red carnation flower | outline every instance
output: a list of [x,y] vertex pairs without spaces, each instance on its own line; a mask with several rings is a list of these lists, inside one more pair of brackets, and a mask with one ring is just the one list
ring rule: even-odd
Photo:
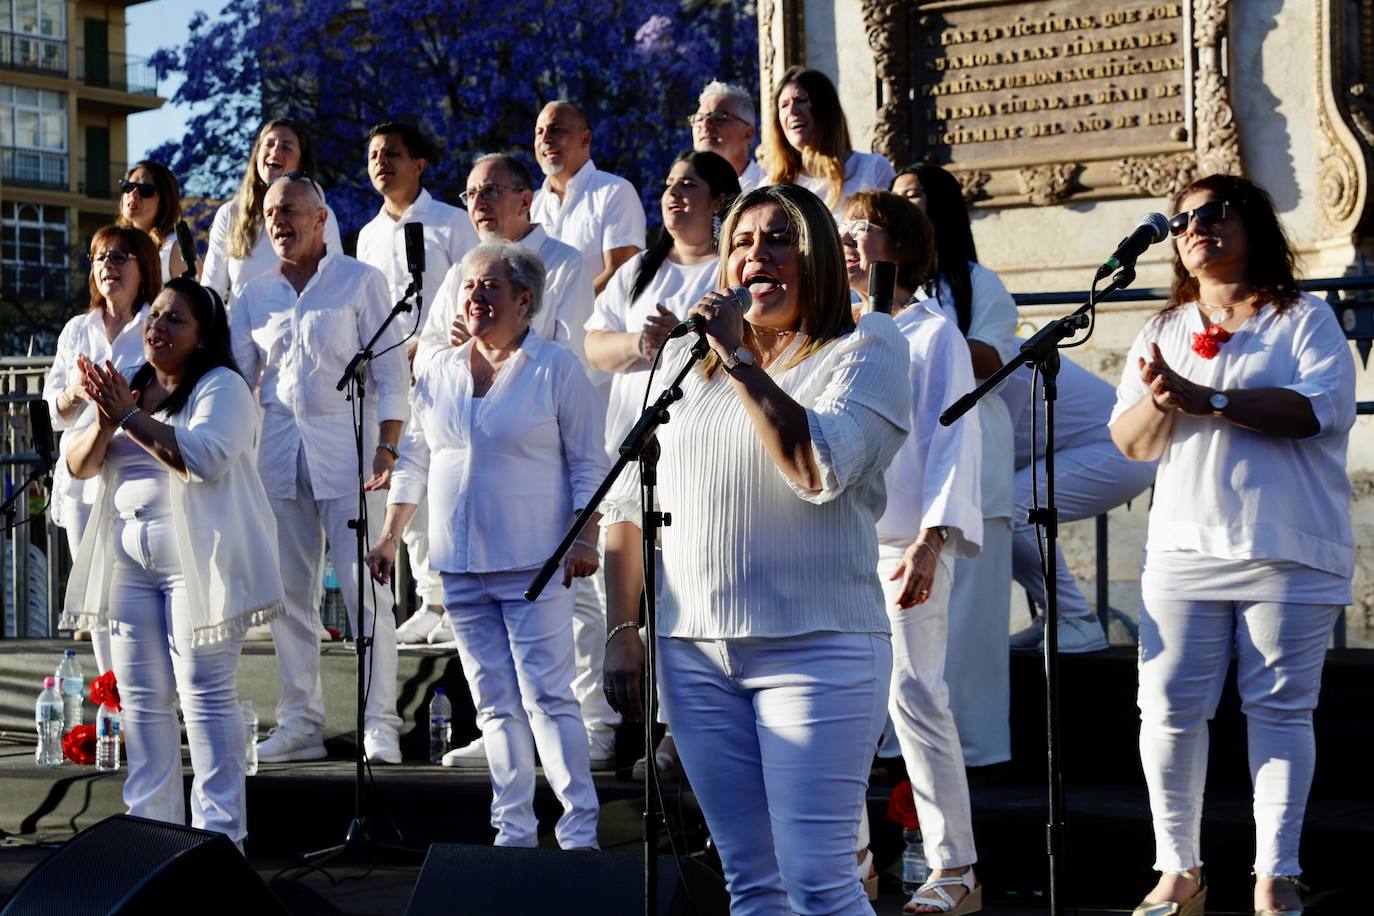
[[96,742],[95,725],[81,725],[75,727],[63,737],[62,744],[64,757],[74,763],[80,765],[91,765],[95,763]]
[[1226,343],[1232,338],[1232,334],[1217,324],[1211,324],[1202,332],[1194,332],[1192,336],[1192,350],[1204,359],[1213,359],[1219,351],[1220,345]]
[[90,696],[92,701],[99,706],[112,706],[121,711],[120,698],[115,673],[111,669],[92,681],[90,689]]
[[887,819],[899,825],[905,830],[913,830],[919,828],[919,821],[915,807],[912,787],[909,780],[905,780],[895,786],[890,796],[886,815]]

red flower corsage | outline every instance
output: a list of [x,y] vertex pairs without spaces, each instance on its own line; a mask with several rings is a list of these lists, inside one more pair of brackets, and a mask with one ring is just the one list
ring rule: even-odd
[[90,689],[91,701],[99,706],[112,706],[121,711],[120,698],[115,673],[111,669],[92,681]]
[[1233,335],[1218,324],[1211,324],[1202,332],[1194,332],[1192,336],[1192,350],[1204,359],[1211,359],[1216,356],[1221,345],[1227,343]]
[[63,737],[62,742],[63,755],[68,760],[79,765],[90,765],[95,763],[96,740],[95,725],[81,725],[75,727]]
[[910,780],[905,780],[895,786],[890,796],[886,814],[887,819],[899,825],[905,830],[913,830],[919,828],[919,821],[914,803],[914,799],[912,787]]

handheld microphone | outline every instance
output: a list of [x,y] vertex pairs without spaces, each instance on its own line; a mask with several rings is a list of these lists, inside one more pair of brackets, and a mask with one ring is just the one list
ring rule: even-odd
[[895,275],[896,263],[888,261],[871,261],[868,282],[868,311],[891,315],[893,309],[896,277]]
[[28,408],[31,436],[44,474],[50,474],[55,467],[54,440],[48,403],[40,399],[31,399],[28,403]]
[[188,224],[183,220],[179,220],[175,225],[175,232],[179,248],[185,267],[183,277],[195,278],[196,272],[196,249],[194,239]]
[[[691,332],[704,333],[705,327],[705,319],[700,315],[691,315],[672,329],[669,334],[667,339],[671,340],[679,338]],[[742,312],[746,311],[750,308],[752,301],[751,293],[746,286],[740,285],[731,288],[725,292],[736,300]]]
[[407,268],[412,277],[413,287],[416,292],[420,292],[422,285],[422,276],[425,270],[425,251],[423,231],[423,224],[417,221],[405,223],[403,228],[407,263]]
[[1098,268],[1094,281],[1101,280],[1121,268],[1133,268],[1138,257],[1151,245],[1161,241],[1168,237],[1168,221],[1162,214],[1155,212],[1143,217],[1134,231],[1119,244],[1111,257]]

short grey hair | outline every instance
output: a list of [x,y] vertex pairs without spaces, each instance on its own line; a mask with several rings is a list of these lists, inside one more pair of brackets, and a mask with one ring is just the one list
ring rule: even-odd
[[472,168],[488,163],[496,163],[504,170],[511,182],[514,190],[534,190],[532,175],[526,166],[513,154],[498,152],[493,152],[481,155],[474,162]]
[[460,264],[465,275],[473,262],[479,259],[498,260],[504,264],[511,283],[520,292],[530,292],[532,297],[527,316],[533,318],[542,307],[547,273],[545,266],[536,254],[514,242],[502,240],[494,240],[481,243],[467,252]]
[[702,89],[698,101],[699,106],[703,103],[706,97],[712,95],[723,95],[738,102],[740,118],[752,124],[756,122],[756,110],[752,95],[745,89],[735,84],[713,79]]

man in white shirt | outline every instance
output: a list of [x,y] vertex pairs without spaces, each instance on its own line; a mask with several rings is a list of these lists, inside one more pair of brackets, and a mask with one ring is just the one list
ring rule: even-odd
[[600,293],[621,264],[645,247],[646,221],[644,210],[634,187],[623,178],[598,170],[590,157],[591,130],[585,114],[570,102],[561,100],[548,103],[538,116],[535,132],[535,155],[546,178],[531,204],[530,219],[542,225],[552,236],[583,252],[596,294]]
[[[367,170],[374,189],[384,198],[378,214],[360,231],[357,243],[357,259],[379,269],[389,282],[392,302],[399,301],[411,284],[404,233],[405,224],[418,221],[423,227],[425,269],[421,279],[421,294],[419,311],[396,319],[405,334],[416,328],[416,335],[407,345],[412,358],[418,345],[418,332],[449,268],[461,261],[463,255],[477,244],[477,235],[466,212],[435,199],[422,186],[423,175],[439,156],[429,140],[411,124],[385,121],[373,127],[368,135]],[[434,615],[418,613],[397,631],[399,642],[423,642],[443,614],[443,589],[439,576],[429,569],[427,502],[421,501],[405,532],[407,553],[421,603]]]
[[725,158],[736,170],[742,194],[767,184],[767,175],[755,159],[752,152],[755,129],[755,108],[752,97],[747,90],[733,84],[720,81],[711,81],[700,92],[698,109],[688,120],[691,126],[694,149],[699,152],[713,152]]
[[[257,387],[264,414],[258,465],[276,520],[278,554],[286,596],[286,612],[271,623],[283,693],[276,709],[277,728],[259,746],[259,759],[267,763],[324,758],[322,735],[325,712],[319,675],[318,596],[325,544],[329,547],[354,629],[373,638],[363,740],[366,754],[372,762],[401,762],[397,738],[395,621],[389,610],[376,614],[370,589],[365,589],[364,626],[358,628],[356,542],[349,524],[358,514],[358,485],[352,404],[334,387],[350,360],[385,321],[393,303],[382,273],[324,245],[326,213],[318,187],[309,177],[281,177],[269,187],[264,202],[265,229],[280,260],[276,266],[248,283],[230,318],[234,356],[246,378]],[[363,447],[371,468],[367,514],[377,521],[384,517],[384,495],[397,454],[396,447],[408,409],[409,381],[399,327],[392,325],[376,344],[377,357],[366,368],[366,398],[361,408]]]

